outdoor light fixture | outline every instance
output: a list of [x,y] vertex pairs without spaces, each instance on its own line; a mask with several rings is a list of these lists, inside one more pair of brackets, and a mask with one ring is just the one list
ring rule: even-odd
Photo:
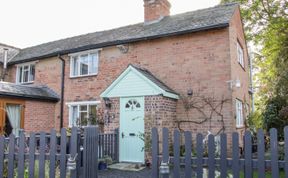
[[108,98],[103,98],[104,100],[105,106],[109,108],[111,108],[111,104],[112,104],[111,100]]
[[241,83],[239,79],[235,80],[230,80],[226,82],[228,83],[231,90],[234,88],[232,87],[240,88],[241,87]]
[[76,162],[77,152],[76,154],[73,158],[70,154],[68,159],[67,162],[67,170],[71,171],[76,170]]
[[169,175],[170,171],[169,166],[169,160],[168,162],[164,162],[162,160],[159,168],[159,171],[161,175]]

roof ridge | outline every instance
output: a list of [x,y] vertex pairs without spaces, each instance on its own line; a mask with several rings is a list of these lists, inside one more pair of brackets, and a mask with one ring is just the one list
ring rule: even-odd
[[11,45],[8,45],[4,43],[0,43],[0,46],[3,46],[15,49],[21,50],[22,49]]

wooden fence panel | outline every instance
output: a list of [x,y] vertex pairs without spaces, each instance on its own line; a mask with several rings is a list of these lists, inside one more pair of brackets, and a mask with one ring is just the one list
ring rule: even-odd
[[174,130],[174,142],[173,146],[174,145],[173,149],[174,153],[174,165],[173,169],[174,173],[174,178],[179,178],[180,176],[180,134],[179,130]]
[[60,178],[66,178],[66,153],[67,141],[66,130],[67,129],[63,128],[61,130],[61,135],[60,156],[61,154],[60,161]]
[[278,145],[277,130],[275,128],[271,128],[273,129],[270,129],[270,140],[271,156],[271,165],[272,177],[274,178],[279,177],[279,173],[278,160]]
[[50,153],[49,157],[50,163],[49,168],[50,166],[49,173],[49,177],[51,178],[55,178],[55,174],[56,158],[55,159],[57,146],[56,139],[56,130],[54,129],[52,129],[50,133]]
[[45,132],[41,132],[40,135],[40,144],[39,159],[39,177],[45,177],[45,155],[46,139],[46,134]]
[[208,137],[208,167],[209,171],[208,176],[210,178],[214,178],[215,176],[215,144],[214,135],[210,134]]
[[265,146],[264,133],[262,129],[260,129],[259,131],[258,129],[257,136],[257,155],[258,159],[257,163],[258,167],[258,177],[265,178]]
[[35,133],[31,133],[30,135],[29,144],[29,178],[34,178],[35,164]]
[[227,138],[226,134],[222,133],[220,136],[221,151],[220,160],[220,170],[221,178],[227,178]]
[[158,142],[159,142],[158,132],[157,128],[152,128],[152,164],[153,162],[152,167],[152,178],[158,178],[159,174],[158,168],[159,166],[158,153],[159,155],[159,146]]
[[284,168],[285,174],[285,178],[288,178],[288,127],[287,125],[284,129],[284,140],[285,138],[284,142],[285,140],[284,144],[285,152],[285,157],[284,159],[285,163]]
[[204,152],[203,145],[203,135],[198,133],[196,137],[196,143],[197,145],[196,150],[197,154],[196,152],[197,160],[197,178],[202,178],[203,176],[203,150]]
[[15,155],[14,157],[15,149],[15,138],[14,134],[11,134],[9,138],[9,146],[8,161],[8,178],[14,178],[14,161]]
[[[162,162],[167,163],[169,162],[169,132],[168,128],[163,128],[162,130],[163,134],[162,132],[163,141],[162,144],[163,148],[162,151],[163,149],[162,158]],[[163,175],[163,178],[169,178],[169,175]]]
[[[77,161],[76,160],[78,156],[78,144],[77,146],[78,142],[78,130],[75,126],[74,128],[73,126],[70,139],[70,156],[73,160]],[[72,171],[71,170],[71,174],[70,177],[73,178],[77,178],[77,169],[76,169]]]
[[184,134],[185,136],[185,178],[191,178],[192,176],[192,163],[191,159],[192,155],[192,136],[191,132],[187,131],[186,130]]
[[232,134],[232,170],[233,178],[239,178],[240,169],[239,160],[239,134],[237,132]]
[[244,150],[245,166],[245,170],[244,168],[245,174],[245,178],[252,178],[253,174],[252,163],[252,146],[251,137],[251,133],[250,131],[246,131],[244,135]]
[[18,178],[24,178],[24,171],[25,167],[23,166],[25,166],[24,162],[25,146],[25,136],[23,132],[21,132],[20,135],[19,143],[18,158]]

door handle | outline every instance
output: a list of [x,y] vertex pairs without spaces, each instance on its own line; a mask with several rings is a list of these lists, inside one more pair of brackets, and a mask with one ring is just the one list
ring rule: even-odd
[[124,132],[121,133],[122,138],[124,138],[125,134],[124,136]]

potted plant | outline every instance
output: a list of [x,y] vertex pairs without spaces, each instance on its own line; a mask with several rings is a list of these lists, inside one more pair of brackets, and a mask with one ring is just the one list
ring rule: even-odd
[[104,157],[103,159],[99,159],[98,162],[98,170],[106,170],[107,168],[107,162],[106,164]]

